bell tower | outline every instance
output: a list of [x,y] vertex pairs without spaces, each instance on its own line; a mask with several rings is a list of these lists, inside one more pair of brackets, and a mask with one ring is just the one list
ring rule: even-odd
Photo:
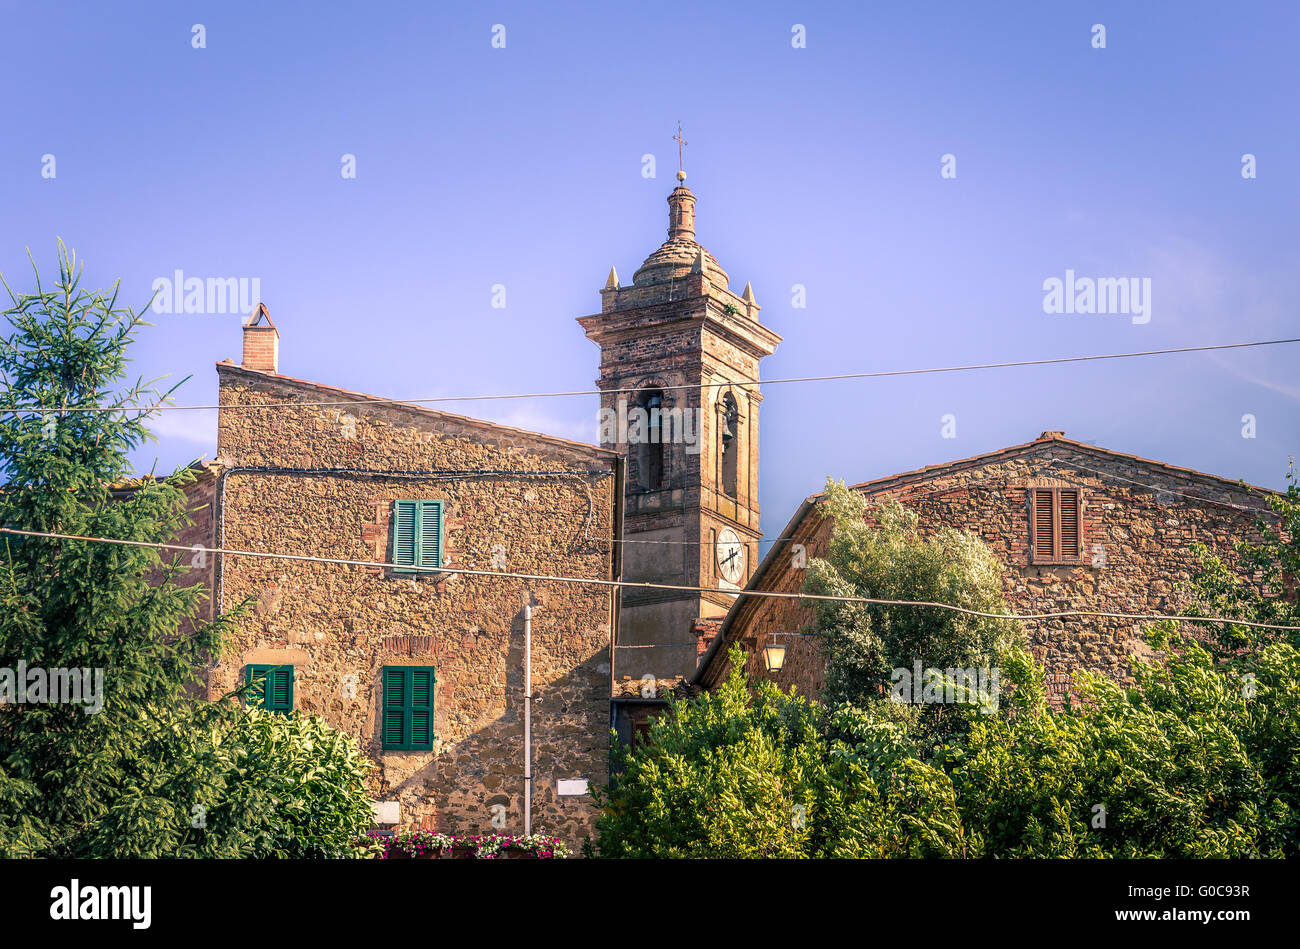
[[749,283],[739,297],[729,289],[730,279],[712,255],[695,240],[695,196],[678,173],[679,184],[669,196],[668,239],[645,260],[625,287],[612,267],[602,292],[600,313],[577,318],[588,337],[600,347],[601,445],[622,452],[627,460],[623,556],[623,579],[698,588],[704,591],[623,589],[614,675],[638,678],[648,673],[660,678],[692,674],[697,660],[694,620],[723,617],[759,560],[759,360],[773,352],[782,338],[758,322],[759,308]]

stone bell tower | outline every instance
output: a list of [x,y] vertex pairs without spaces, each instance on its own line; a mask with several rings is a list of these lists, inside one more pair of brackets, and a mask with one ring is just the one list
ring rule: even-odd
[[668,239],[642,263],[630,285],[622,286],[613,268],[601,293],[601,312],[577,319],[588,337],[600,347],[601,445],[622,452],[627,459],[623,560],[623,579],[701,588],[705,591],[623,589],[615,675],[638,678],[647,673],[663,678],[693,673],[697,658],[694,620],[724,616],[759,560],[759,360],[774,351],[781,337],[758,322],[759,307],[748,282],[741,296],[729,290],[729,277],[710,253],[695,240],[695,197],[678,172],[679,184],[669,196]]

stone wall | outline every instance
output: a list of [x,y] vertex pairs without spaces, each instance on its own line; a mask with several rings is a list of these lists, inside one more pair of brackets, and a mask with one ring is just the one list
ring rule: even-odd
[[[192,524],[177,534],[171,543],[190,547],[199,546],[210,549],[214,545],[217,476],[220,468],[212,464],[200,464],[192,468],[195,480],[183,487]],[[181,551],[163,551],[161,555],[164,562],[169,562],[175,557],[183,564],[190,564],[190,569],[173,577],[171,582],[178,586],[201,584],[210,594],[202,598],[197,618],[200,623],[213,620],[214,608],[211,593],[214,587],[216,557],[210,553],[188,553]],[[188,621],[183,628],[189,629]]]
[[[414,575],[383,568],[227,556],[219,571],[224,609],[247,605],[227,655],[208,672],[211,696],[240,687],[248,664],[295,664],[295,706],[359,737],[363,749],[377,765],[371,786],[375,799],[401,802],[401,824],[452,833],[523,832],[523,602],[532,602],[533,831],[557,834],[577,847],[594,817],[590,796],[558,796],[557,781],[576,778],[603,784],[607,773],[612,596],[610,587],[468,575],[457,568],[610,580],[615,576],[616,455],[590,447],[453,416],[391,404],[263,410],[223,408],[217,441],[224,474],[221,515],[225,548],[374,562],[391,561],[391,512],[394,499],[444,500],[444,572]],[[433,752],[385,751],[379,734],[382,667],[400,664],[436,667]],[[221,405],[347,399],[356,395],[223,364],[219,368]]]
[[[1016,613],[1045,613],[1073,609],[1142,614],[1175,612],[1189,601],[1180,585],[1194,576],[1198,563],[1191,546],[1200,541],[1234,564],[1233,540],[1253,537],[1256,514],[1268,509],[1262,497],[1227,481],[1057,439],[1047,439],[1024,448],[856,487],[875,502],[893,497],[919,513],[923,533],[947,526],[975,532],[1004,564],[1003,589],[1007,604]],[[1087,668],[1123,681],[1130,680],[1128,656],[1150,654],[1140,635],[1144,622],[1087,616],[1025,621],[1030,650],[1048,674],[1049,693],[1060,699],[1074,669]],[[1078,488],[1082,491],[1084,564],[1040,566],[1031,562],[1028,489],[1048,485]],[[774,634],[798,632],[814,623],[811,608],[794,600],[751,600],[739,609],[728,630],[728,640],[739,638],[749,652],[746,671],[765,678],[761,650]],[[792,525],[761,580],[761,588],[793,592],[801,588],[804,573],[793,545],[802,543],[807,560],[824,554],[831,525],[815,510]],[[788,648],[784,670],[772,678],[784,688],[796,684],[804,694],[819,695],[825,681],[824,657],[816,637],[777,636]],[[725,662],[716,660],[704,678],[710,686],[725,676]]]

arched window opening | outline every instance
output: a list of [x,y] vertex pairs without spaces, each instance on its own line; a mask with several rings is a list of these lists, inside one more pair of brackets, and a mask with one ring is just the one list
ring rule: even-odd
[[724,494],[731,497],[737,497],[737,488],[739,443],[738,434],[739,412],[735,399],[729,392],[723,395],[720,425],[720,434],[719,439],[721,487]]
[[662,432],[662,394],[657,390],[647,390],[638,398],[638,407],[644,414],[641,436],[636,447],[638,485],[643,489],[651,491],[661,490],[663,486],[663,468],[664,464]]

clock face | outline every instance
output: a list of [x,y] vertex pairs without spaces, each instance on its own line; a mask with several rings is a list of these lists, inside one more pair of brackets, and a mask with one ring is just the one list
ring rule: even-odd
[[744,575],[745,557],[745,549],[738,536],[733,529],[727,528],[718,533],[716,548],[716,555],[720,576],[732,584],[739,584]]

